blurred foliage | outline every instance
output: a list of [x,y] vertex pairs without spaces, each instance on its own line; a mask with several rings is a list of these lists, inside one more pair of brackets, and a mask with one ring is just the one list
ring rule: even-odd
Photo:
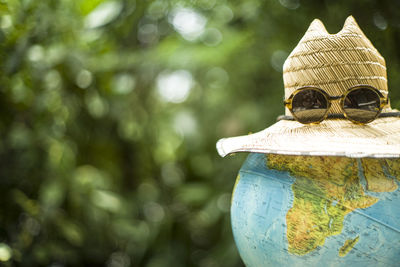
[[400,2],[385,0],[344,1],[256,0],[241,1],[213,0],[116,0],[68,1],[0,0],[0,117],[0,261],[6,266],[238,266],[242,266],[232,238],[229,215],[230,195],[236,174],[246,154],[221,160],[214,149],[216,140],[225,136],[239,135],[260,130],[271,124],[283,110],[282,63],[304,33],[309,23],[316,17],[321,18],[331,33],[339,31],[348,15],[353,14],[366,34],[387,60],[389,84],[393,106],[400,108]]

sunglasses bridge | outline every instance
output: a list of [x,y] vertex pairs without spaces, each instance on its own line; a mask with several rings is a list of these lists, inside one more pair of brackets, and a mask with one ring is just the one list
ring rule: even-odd
[[337,96],[329,96],[328,94],[328,100],[338,100],[343,98],[344,96],[345,98],[345,95]]

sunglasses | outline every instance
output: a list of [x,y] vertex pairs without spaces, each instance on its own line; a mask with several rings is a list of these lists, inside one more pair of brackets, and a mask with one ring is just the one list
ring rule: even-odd
[[[383,108],[388,102],[388,98],[382,94],[380,90],[368,85],[357,85],[347,90],[346,93],[340,96],[330,96],[322,89],[314,87],[302,87],[293,92],[289,98],[284,102],[285,106],[289,109],[292,114],[294,119],[303,124],[315,124],[319,123],[328,117],[328,112],[331,106],[332,100],[340,100],[340,106],[343,112],[345,118],[357,124],[366,124],[376,119],[380,114]],[[341,114],[330,114],[329,118],[340,118],[344,116]]]

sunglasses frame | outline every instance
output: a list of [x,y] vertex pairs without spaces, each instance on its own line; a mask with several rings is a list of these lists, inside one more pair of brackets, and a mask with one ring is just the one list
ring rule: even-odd
[[[377,118],[381,112],[384,106],[388,104],[388,97],[383,95],[381,91],[374,87],[373,86],[360,84],[349,88],[343,95],[337,96],[331,96],[321,88],[310,86],[305,86],[297,89],[290,95],[288,99],[284,101],[284,105],[288,108],[292,115],[295,120],[303,124],[318,124],[327,118],[329,110],[330,110],[333,100],[340,100],[340,106],[342,110],[345,117],[352,122],[356,124],[360,124],[362,125],[371,122]],[[353,91],[361,88],[365,88],[369,89],[373,91],[378,95],[380,103],[379,107],[379,111],[376,113],[375,117],[367,121],[363,122],[358,121],[353,119],[349,117],[344,108],[344,101],[349,93]],[[319,120],[314,122],[308,123],[301,122],[301,120],[297,117],[293,111],[292,107],[293,99],[297,93],[306,90],[304,89],[309,89],[317,91],[321,93],[325,98],[327,102],[327,107],[324,116]],[[387,93],[386,91],[383,92]]]

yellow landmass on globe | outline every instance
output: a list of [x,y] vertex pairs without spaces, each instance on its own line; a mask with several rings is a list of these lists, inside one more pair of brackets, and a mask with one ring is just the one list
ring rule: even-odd
[[349,239],[345,241],[344,245],[339,249],[339,256],[342,257],[346,256],[348,252],[352,250],[355,245],[358,241],[359,240],[359,236],[357,236],[357,237],[353,239]]
[[387,169],[390,175],[396,178],[400,181],[400,159],[385,159],[386,163]]
[[267,157],[267,164],[269,168],[284,171],[289,171],[296,179],[292,186],[294,197],[293,207],[286,214],[288,246],[289,252],[299,255],[304,255],[323,245],[328,236],[340,234],[342,230],[345,215],[356,209],[361,209],[369,207],[377,202],[377,198],[365,195],[358,174],[358,167],[356,159],[341,157],[299,156],[276,155],[270,154]]
[[[398,187],[394,179],[387,177],[384,172],[387,162],[389,162],[393,167],[400,166],[399,164],[394,164],[393,160],[365,158],[361,160],[364,173],[367,183],[367,190],[375,192],[390,192],[395,191]],[[397,171],[394,167],[391,171],[396,173]]]

